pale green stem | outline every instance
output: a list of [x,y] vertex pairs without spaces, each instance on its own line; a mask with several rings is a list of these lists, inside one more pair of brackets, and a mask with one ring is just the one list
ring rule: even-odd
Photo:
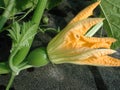
[[87,36],[91,37],[103,26],[103,22],[101,22],[96,25],[91,29],[90,30],[87,34],[84,35]]
[[9,0],[8,5],[0,18],[0,32],[4,31],[2,29],[4,25],[9,17],[14,5],[15,5],[15,0]]
[[14,72],[11,74],[11,77],[7,85],[6,90],[9,90],[12,85],[13,82],[16,75]]

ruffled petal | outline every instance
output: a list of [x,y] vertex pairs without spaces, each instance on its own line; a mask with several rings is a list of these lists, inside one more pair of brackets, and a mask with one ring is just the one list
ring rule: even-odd
[[81,20],[85,19],[93,14],[93,10],[100,4],[100,1],[96,2],[90,5],[78,13],[75,18],[74,18],[70,21],[68,25],[71,24],[75,23]]
[[110,44],[116,41],[116,39],[108,37],[103,37],[105,38],[101,37],[103,38],[93,37],[84,37],[86,36],[82,37],[83,40],[90,43],[97,43],[101,42],[104,43],[105,42]]
[[102,38],[94,37],[89,37],[81,36],[81,41],[85,42],[83,46],[89,47],[92,48],[110,48],[111,44],[116,41],[116,39],[107,37]]
[[115,66],[120,66],[120,60],[109,56],[103,56],[99,57],[95,58],[97,57],[91,57],[82,61],[79,61],[77,60],[72,63],[76,64],[85,65],[100,66],[110,66],[115,67],[113,66],[117,67]]
[[[60,40],[60,38],[64,39],[62,43],[59,44],[61,45],[57,46],[59,49],[64,49],[75,48],[73,49],[78,48],[79,48],[85,43],[82,39],[81,41],[81,36],[82,36],[94,25],[102,21],[104,19],[100,18],[89,18],[84,20],[83,20],[79,22],[77,22],[77,23],[70,26],[71,28],[70,27],[68,31],[68,28],[66,31],[66,29],[60,33],[59,38]],[[57,42],[57,39],[56,40]]]
[[82,61],[91,57],[100,57],[104,55],[111,54],[117,51],[110,49],[95,49],[83,48],[79,48],[81,49],[77,49],[72,51],[73,50],[69,51],[71,50],[66,51],[64,50],[60,52],[56,53],[55,52],[53,53],[49,53],[53,55],[49,55],[51,56],[49,57],[53,63],[57,64],[64,63],[71,63],[72,62],[73,64],[75,60],[75,62],[78,61]]
[[[69,26],[68,25],[69,29],[64,31],[68,31],[66,33],[72,32],[76,34],[74,35],[78,34],[79,35],[83,35],[93,26],[103,21],[105,19],[101,18],[89,18],[82,20],[73,24]],[[65,27],[65,29],[66,29],[66,28]]]
[[54,38],[51,41],[48,45],[47,50],[47,52],[48,56],[52,63],[59,64],[64,63],[68,63],[84,65],[88,65],[103,66],[120,66],[120,60],[116,59],[117,58],[113,58],[109,56],[107,55],[110,54],[111,54],[117,51],[110,49],[97,49],[100,48],[110,48],[111,44],[116,41],[115,39],[111,38],[106,38],[88,37],[84,36],[85,33],[94,25],[103,21],[103,19],[101,18],[86,18],[89,16],[93,13],[94,8],[101,2],[99,1],[91,5],[78,14],[61,32]]

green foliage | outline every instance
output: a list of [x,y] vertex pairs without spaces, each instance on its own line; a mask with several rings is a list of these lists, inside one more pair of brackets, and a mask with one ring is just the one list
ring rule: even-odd
[[116,41],[112,46],[112,48],[115,48],[113,49],[118,48],[120,47],[120,32],[119,34],[120,30],[120,24],[119,26],[120,22],[120,0],[101,0],[101,5],[100,5],[103,15],[105,19],[104,22],[104,26],[105,30],[107,30],[108,37],[109,36],[117,39],[117,43]]
[[[5,23],[10,17],[10,16],[14,16],[17,13],[26,9],[30,8],[34,9],[32,8],[36,7],[36,9],[33,15],[32,21],[31,19],[30,22],[25,23],[25,21],[22,25],[17,22],[13,22],[13,26],[12,24],[11,29],[7,30],[9,31],[9,35],[12,40],[12,45],[9,57],[8,63],[0,63],[0,74],[7,73],[11,72],[9,73],[13,74],[11,76],[11,78],[7,86],[6,90],[9,90],[14,79],[16,75],[18,75],[21,70],[31,67],[31,65],[36,66],[42,66],[47,64],[48,63],[47,58],[48,60],[46,52],[42,49],[41,48],[39,53],[38,49],[36,52],[36,50],[30,53],[30,60],[28,60],[30,65],[28,65],[28,61],[27,63],[25,59],[27,55],[33,40],[35,35],[37,32],[38,27],[42,17],[44,10],[46,6],[47,0],[22,0],[24,1],[18,0],[3,0],[0,2],[0,6],[2,6],[6,8],[1,16],[2,16],[0,20],[1,25],[0,29],[2,29]],[[16,62],[17,64],[17,65],[15,64]],[[36,61],[31,61],[34,60]],[[37,7],[36,5],[37,3]],[[55,4],[54,5],[55,7]]]
[[11,71],[8,65],[9,64],[5,62],[1,62],[0,65],[0,74],[5,74],[10,72]]
[[[25,10],[28,9],[28,11],[23,15],[24,16],[19,19],[20,21],[22,19],[35,8],[38,2],[38,0],[23,0],[21,3],[21,0],[10,0],[12,1],[8,0],[0,0],[0,7],[3,8],[4,8],[3,14],[1,15],[0,20],[0,32],[1,32],[4,30],[2,29],[7,20],[10,18],[12,19],[15,14],[20,13]],[[46,8],[49,10],[58,5],[62,0],[48,0],[47,3]],[[11,16],[13,17],[10,17]]]
[[4,1],[2,0],[0,0],[0,7],[4,7]]
[[26,0],[20,1],[22,0],[16,0],[16,6],[15,6],[17,10],[17,11],[21,11],[32,7],[35,6],[36,6],[36,5],[38,1],[39,0]]
[[[16,0],[15,3],[15,7],[14,7],[12,15],[14,15],[14,14],[29,8],[34,7],[35,7],[38,1],[39,0],[21,0],[23,1],[20,0]],[[5,7],[6,7],[9,1],[10,0],[4,0]]]
[[15,0],[9,0],[9,1],[6,7],[5,8],[5,9],[0,18],[0,32],[4,31],[2,29],[7,20],[7,18],[8,20],[11,14],[15,4]]
[[31,23],[31,22],[26,23],[22,23],[24,24],[20,26],[17,22],[15,23],[14,23],[12,28],[8,30],[10,34],[8,35],[11,37],[12,41],[12,47],[11,52],[15,50],[16,50],[16,48],[22,49],[20,48],[25,47],[29,46],[29,40],[33,38],[33,37],[36,33],[34,29],[36,26],[36,25]]
[[46,9],[50,10],[51,9],[56,6],[64,0],[48,0],[46,7]]
[[[14,9],[13,10],[12,16],[13,15],[26,9],[30,8],[34,8],[36,5],[38,1],[39,0],[26,0],[20,1],[22,0],[16,0]],[[61,2],[64,0],[48,0],[46,7],[46,9],[50,10],[51,9],[56,6]],[[9,0],[0,0],[0,7],[6,7],[8,4]]]

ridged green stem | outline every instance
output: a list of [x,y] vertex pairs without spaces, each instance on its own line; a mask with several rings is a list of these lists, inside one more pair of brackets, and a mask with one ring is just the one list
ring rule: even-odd
[[4,31],[2,29],[4,25],[9,17],[12,10],[15,4],[15,0],[9,0],[8,4],[5,10],[0,18],[0,32]]

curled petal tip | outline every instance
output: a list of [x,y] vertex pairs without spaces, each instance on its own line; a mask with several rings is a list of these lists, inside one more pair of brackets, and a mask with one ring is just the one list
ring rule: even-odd
[[90,5],[77,14],[76,17],[75,17],[70,21],[68,25],[79,21],[87,18],[93,14],[93,10],[99,5],[101,1],[100,0]]

